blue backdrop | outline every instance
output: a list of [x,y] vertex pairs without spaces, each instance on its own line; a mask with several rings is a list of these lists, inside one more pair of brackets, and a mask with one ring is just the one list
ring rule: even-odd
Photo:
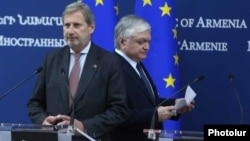
[[[201,74],[205,74],[205,79],[202,81],[191,86],[197,94],[195,101],[195,110],[182,116],[182,126],[183,130],[203,130],[203,124],[239,124],[241,117],[240,107],[232,87],[227,74],[232,73],[234,77],[234,83],[238,92],[244,112],[244,123],[249,124],[250,120],[250,116],[248,104],[250,90],[248,84],[250,68],[250,32],[248,28],[250,20],[249,0],[234,1],[232,0],[211,0],[207,1],[193,0],[175,0],[177,30],[178,50],[181,86],[183,86]],[[58,0],[50,1],[24,0],[22,1],[6,1],[0,5],[0,72],[1,76],[0,83],[0,94],[2,94],[35,71],[40,65],[46,53],[60,47],[63,43],[62,28],[60,19],[62,11],[67,4],[73,2],[73,0]],[[31,95],[36,76],[12,92],[7,96],[0,100],[0,122],[30,123],[27,113],[26,102]],[[134,6],[135,0],[118,0],[120,16],[134,13]],[[160,57],[158,61],[163,61]],[[154,4],[154,0],[150,1]]]
[[[48,1],[28,0],[21,1],[6,1],[0,4],[0,72],[1,76],[0,83],[0,93],[3,94],[12,87],[26,78],[32,73],[41,65],[43,58],[47,52],[51,51],[63,44],[62,27],[60,17],[65,5],[69,3],[69,1],[63,0]],[[31,123],[27,116],[26,102],[31,95],[36,78],[36,75],[34,77],[10,93],[0,101],[0,112],[1,110],[0,122]]]
[[250,3],[248,0],[235,1],[231,0],[211,0],[207,1],[193,0],[181,1],[183,0],[176,0],[177,9],[178,35],[180,59],[181,77],[183,85],[191,79],[201,74],[205,74],[205,80],[197,84],[193,85],[194,89],[197,93],[195,110],[183,116],[183,123],[182,127],[187,130],[202,130],[204,124],[240,124],[242,113],[233,88],[228,78],[229,73],[233,74],[234,78],[233,82],[239,96],[243,109],[244,123],[249,125],[250,119],[250,114],[248,104],[250,89],[249,91],[250,69],[250,61],[249,42],[250,32],[249,28],[250,16],[249,18],[250,10],[248,6]]

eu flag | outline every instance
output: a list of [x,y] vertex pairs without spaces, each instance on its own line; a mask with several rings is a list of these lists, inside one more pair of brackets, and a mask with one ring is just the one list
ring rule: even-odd
[[117,0],[82,0],[82,2],[88,4],[91,9],[93,12],[95,16],[95,26],[96,24],[95,30],[92,36],[92,41],[98,45],[110,51],[113,51],[114,49],[114,29],[116,24],[118,20],[118,13]]
[[[149,22],[152,28],[151,35],[150,49],[147,57],[143,62],[147,68],[153,79],[157,87],[160,97],[167,98],[172,95],[178,90],[180,86],[179,71],[179,66],[178,61],[179,59],[177,49],[178,51],[177,44],[177,33],[175,17],[175,7],[174,0],[136,0],[135,10],[135,14],[143,18]],[[180,121],[173,121],[169,120],[164,123],[164,130],[180,130]]]

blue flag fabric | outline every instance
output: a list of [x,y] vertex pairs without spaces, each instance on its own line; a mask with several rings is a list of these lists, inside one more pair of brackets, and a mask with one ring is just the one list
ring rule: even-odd
[[96,24],[95,30],[92,36],[92,41],[93,41],[98,45],[110,51],[113,51],[114,49],[114,29],[116,24],[118,20],[118,15],[117,0],[82,0],[82,2],[88,4],[91,9],[93,12],[95,16],[95,20]]
[[[143,18],[150,23],[151,27],[152,27],[151,34],[150,50],[149,50],[147,58],[143,62],[147,68],[153,79],[157,87],[160,97],[167,98],[172,95],[178,90],[180,86],[179,71],[179,66],[178,61],[179,59],[177,49],[178,51],[177,44],[177,32],[176,28],[174,0],[136,0],[135,10],[135,14]],[[164,130],[180,130],[181,125],[180,124],[180,120],[174,121],[169,120],[164,123]]]

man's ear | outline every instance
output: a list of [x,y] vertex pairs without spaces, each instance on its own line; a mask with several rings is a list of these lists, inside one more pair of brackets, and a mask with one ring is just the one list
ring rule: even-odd
[[125,47],[127,42],[127,41],[128,40],[123,37],[119,37],[119,43],[121,48]]

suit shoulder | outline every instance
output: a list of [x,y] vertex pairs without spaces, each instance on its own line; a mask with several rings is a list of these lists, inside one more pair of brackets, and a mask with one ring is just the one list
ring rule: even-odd
[[47,55],[52,56],[56,56],[54,55],[60,54],[64,52],[66,51],[64,50],[66,50],[70,47],[66,46],[62,46],[64,47],[56,48],[53,50],[47,53]]
[[117,56],[115,55],[113,55],[115,54],[109,51],[103,47],[99,46],[95,44],[93,44],[95,49],[98,50],[96,51],[103,55],[117,58]]

